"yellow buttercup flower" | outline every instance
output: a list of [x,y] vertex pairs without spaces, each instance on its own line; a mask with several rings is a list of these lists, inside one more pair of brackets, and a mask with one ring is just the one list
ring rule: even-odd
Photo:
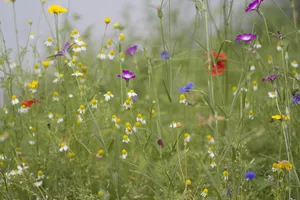
[[57,14],[68,12],[69,11],[65,8],[58,5],[51,4],[53,5],[49,6],[48,11],[49,13],[54,14],[52,13]]

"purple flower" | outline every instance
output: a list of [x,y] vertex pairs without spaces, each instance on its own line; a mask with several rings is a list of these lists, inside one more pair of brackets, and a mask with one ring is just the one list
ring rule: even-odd
[[251,42],[252,40],[256,38],[256,34],[250,34],[252,33],[248,34],[239,34],[236,38],[236,40],[247,42]]
[[135,103],[138,99],[137,96],[132,96],[133,103],[134,101]]
[[137,49],[137,45],[133,45],[133,46],[128,47],[126,51],[125,52],[125,53],[131,55],[132,57],[135,53]]
[[256,10],[258,9],[260,5],[264,0],[255,0],[249,4],[245,11],[247,12],[251,11]]
[[252,180],[256,177],[256,173],[251,171],[249,171],[244,174],[246,175],[244,175],[247,180]]
[[49,56],[50,57],[65,56],[67,56],[67,54],[70,48],[73,44],[71,46],[69,42],[66,42],[62,51],[58,51],[55,55]]
[[293,97],[293,103],[298,105],[300,101],[300,94],[295,94]]
[[179,92],[181,93],[190,92],[190,90],[194,87],[194,83],[193,82],[189,82],[186,86],[182,87],[179,88]]
[[169,60],[170,58],[170,54],[166,51],[162,51],[160,54],[160,58],[163,60]]
[[118,75],[119,79],[121,76],[124,80],[129,81],[130,79],[134,79],[135,78],[135,74],[134,73],[129,71],[130,70],[122,70],[122,73],[124,74],[120,74]]
[[282,75],[272,75],[265,78],[262,78],[262,82],[268,81],[272,82],[273,81]]

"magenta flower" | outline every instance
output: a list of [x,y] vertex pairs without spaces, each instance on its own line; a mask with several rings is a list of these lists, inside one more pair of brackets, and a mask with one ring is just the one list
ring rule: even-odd
[[252,40],[256,38],[256,34],[250,34],[252,33],[248,34],[239,34],[236,38],[236,40],[247,42],[251,42]]
[[133,45],[133,46],[128,47],[126,51],[125,52],[125,53],[131,55],[132,57],[135,53],[137,49],[137,45]]
[[279,77],[283,75],[278,74],[280,75],[272,75],[265,78],[262,78],[262,82],[269,81],[271,82],[275,80]]
[[264,0],[255,0],[249,4],[245,11],[247,12],[251,11],[256,10],[258,9],[260,5]]
[[122,70],[122,73],[124,74],[119,74],[118,77],[121,78],[121,76],[124,80],[129,81],[130,79],[134,79],[135,78],[135,74],[134,73],[129,71],[130,70]]

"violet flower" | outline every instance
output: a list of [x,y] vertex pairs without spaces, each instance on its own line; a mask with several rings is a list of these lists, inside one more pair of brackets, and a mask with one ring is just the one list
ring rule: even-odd
[[293,97],[293,103],[298,105],[300,101],[300,94],[295,94]]
[[244,175],[247,180],[252,180],[256,177],[256,173],[251,171],[249,171],[244,174],[246,175]]
[[166,51],[162,51],[160,54],[160,58],[163,60],[169,60],[170,58],[170,54]]
[[188,84],[183,87],[180,87],[179,90],[180,93],[190,92],[191,88],[192,90],[194,86],[194,83],[193,82],[189,82]]
[[129,81],[130,79],[134,79],[136,77],[134,73],[129,71],[130,70],[122,70],[122,74],[119,74],[118,76],[119,78],[123,78],[124,80]]
[[63,56],[69,56],[67,54],[70,48],[73,44],[71,46],[69,42],[66,42],[62,51],[59,51],[55,54],[51,56],[48,57],[52,57]]
[[265,78],[262,78],[262,82],[269,81],[271,82],[275,80],[282,75],[272,75]]
[[251,11],[256,10],[258,9],[260,5],[264,0],[255,0],[249,4],[245,11],[247,12]]
[[132,57],[135,53],[137,49],[137,45],[133,45],[133,46],[128,47],[126,51],[125,52],[125,53],[131,55]]
[[248,34],[239,34],[236,38],[236,40],[241,41],[247,42],[251,42],[252,40],[256,38],[256,34],[250,34],[252,33]]

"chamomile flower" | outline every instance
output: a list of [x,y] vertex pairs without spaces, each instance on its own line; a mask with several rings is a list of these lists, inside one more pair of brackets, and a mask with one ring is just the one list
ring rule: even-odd
[[236,95],[237,91],[237,88],[235,86],[233,87],[232,88],[233,95]]
[[95,109],[97,108],[97,102],[99,102],[95,99],[91,99],[93,100],[90,102],[92,108]]
[[131,135],[132,134],[132,130],[131,126],[127,126],[125,130],[125,132],[127,135]]
[[34,32],[30,32],[30,35],[29,37],[32,41],[35,37],[35,36]]
[[209,145],[210,144],[214,144],[215,142],[214,138],[210,135],[208,135],[207,134],[206,139]]
[[17,95],[13,95],[12,98],[12,102],[11,100],[12,105],[20,104],[19,103],[19,101],[17,97],[15,96]]
[[248,118],[249,116],[249,119],[253,120],[254,118],[254,113],[251,109],[249,112]]
[[75,40],[76,39],[79,37],[80,37],[80,35],[78,31],[79,30],[74,29],[71,33],[71,38]]
[[4,154],[0,154],[0,160],[6,160],[7,158]]
[[55,117],[57,120],[57,122],[58,124],[63,122],[64,121],[62,117],[60,116],[62,115],[56,114]]
[[268,94],[269,98],[273,99],[277,97],[277,91],[269,91]]
[[36,181],[34,184],[35,187],[39,187],[42,186],[43,182],[42,180],[40,181]]
[[68,149],[68,147],[66,143],[65,142],[61,142],[63,143],[60,143],[60,147],[59,151],[61,152],[69,150]]
[[114,96],[109,90],[107,93],[103,95],[105,97],[105,101],[109,101],[110,99],[114,97]]
[[177,126],[177,124],[174,120],[171,125],[170,123],[170,128],[176,128]]
[[81,46],[77,44],[76,43],[73,47],[73,51],[76,52],[81,52]]
[[191,138],[190,134],[188,133],[184,133],[184,143],[185,145],[190,142]]
[[70,75],[78,77],[80,76],[83,76],[83,73],[79,72],[80,71],[76,71]]
[[214,168],[217,166],[215,161],[213,159],[210,164],[211,167]]
[[111,20],[110,17],[105,17],[104,20],[105,23],[108,24],[109,24]]
[[124,41],[125,39],[125,34],[121,33],[119,37],[120,42],[121,41]]
[[250,106],[249,100],[246,98],[245,101],[245,107],[247,110]]
[[43,44],[49,47],[53,45],[53,42],[51,37],[48,37],[46,42]]
[[120,129],[121,125],[120,127],[121,123],[121,119],[119,118],[117,118],[115,124],[116,128],[119,129]]
[[80,106],[78,110],[79,115],[80,114],[84,114],[85,112],[85,106],[84,105],[80,105]]
[[109,48],[110,48],[111,44],[112,44],[112,40],[110,39],[108,39],[106,43],[106,47]]
[[134,97],[137,96],[137,95],[134,90],[130,90],[128,93],[129,98],[130,97]]
[[127,143],[131,142],[130,141],[129,137],[127,136],[129,135],[124,135],[123,138],[122,142]]
[[52,112],[49,112],[48,117],[50,119],[52,119],[54,116]]
[[272,172],[276,172],[277,171],[281,168],[280,167],[278,163],[273,163],[272,168]]
[[179,103],[186,104],[186,98],[184,94],[180,94],[180,99]]
[[39,170],[38,172],[38,176],[37,180],[41,180],[45,178],[45,176],[42,170]]
[[226,171],[223,171],[223,176],[224,180],[228,180],[228,175],[229,175],[228,171],[224,170]]
[[53,98],[52,96],[53,101],[59,101],[59,93],[57,92],[53,92]]
[[67,65],[70,67],[75,67],[76,63],[76,59],[73,59],[69,61],[69,63],[67,60],[64,62],[68,62]]
[[105,60],[106,58],[105,51],[103,50],[101,50],[99,54],[98,53],[97,58],[99,58],[101,60]]
[[121,153],[121,157],[122,159],[126,159],[128,154],[127,153],[127,152],[124,148]]
[[125,55],[123,51],[121,54],[120,52],[120,61],[123,62],[125,61]]
[[257,81],[253,81],[252,83],[253,89],[253,91],[257,91],[258,87],[258,85]]
[[136,120],[137,122],[141,122],[142,124],[146,124],[146,120],[144,118],[141,114],[138,114]]
[[185,183],[187,185],[191,185],[191,183],[192,183],[190,179],[187,179]]
[[250,71],[254,71],[255,70],[255,66],[252,64],[249,68]]
[[117,120],[117,116],[116,115],[112,115],[112,120],[111,121],[116,123]]
[[281,51],[282,49],[280,40],[278,43],[277,41],[276,49],[277,51]]
[[113,60],[115,56],[115,54],[114,50],[110,50],[109,55],[108,53],[108,58],[111,60]]
[[270,55],[268,55],[268,64],[272,64],[273,62],[273,57]]
[[204,197],[206,197],[208,194],[208,190],[209,189],[205,188],[200,195]]
[[79,38],[74,39],[74,41],[77,45],[81,46],[84,42],[83,42],[81,37],[77,37]]
[[295,68],[299,67],[298,66],[298,64],[296,60],[294,60],[291,62],[291,66]]
[[102,149],[99,149],[97,152],[96,157],[99,158],[103,158],[104,152]]
[[257,40],[253,46],[254,46],[254,48],[258,49],[262,48],[262,46],[258,40]]
[[133,102],[131,97],[127,97],[129,98],[124,102],[123,107],[125,107],[125,109],[129,109],[132,108]]
[[75,159],[75,153],[74,152],[70,152],[68,155],[69,160],[72,161]]
[[19,113],[27,113],[29,109],[29,107],[27,107],[27,106],[23,104],[22,106],[21,104],[21,106],[18,110]]
[[37,80],[33,80],[32,82],[27,84],[27,85],[29,89],[29,92],[30,90],[33,94],[34,93],[38,90],[35,89],[38,87],[38,81]]
[[141,127],[141,122],[137,121],[132,129],[134,133],[135,131],[135,133],[139,130],[137,129]]
[[212,148],[208,148],[208,153],[210,158],[214,158],[215,156],[215,154],[212,150]]
[[81,46],[81,51],[86,51],[86,46],[88,45],[84,42]]

